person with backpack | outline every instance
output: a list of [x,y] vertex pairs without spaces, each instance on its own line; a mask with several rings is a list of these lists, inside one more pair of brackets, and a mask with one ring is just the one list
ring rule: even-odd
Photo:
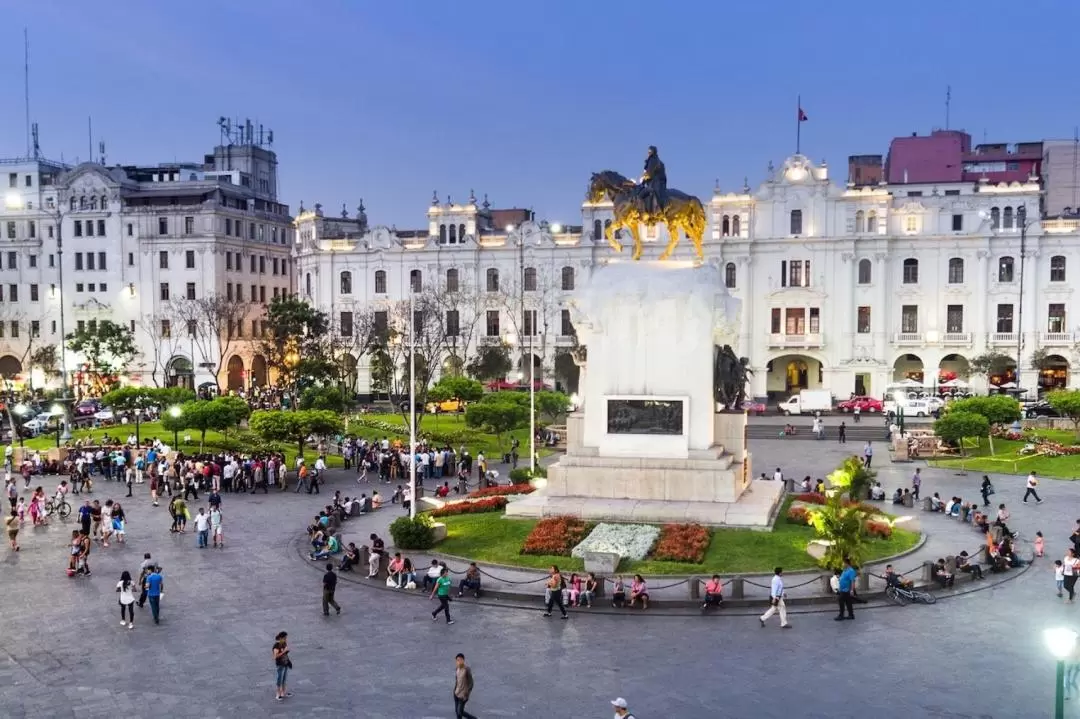
[[615,719],[635,719],[631,712],[629,711],[626,699],[619,697],[611,701],[611,704],[615,711],[614,715]]

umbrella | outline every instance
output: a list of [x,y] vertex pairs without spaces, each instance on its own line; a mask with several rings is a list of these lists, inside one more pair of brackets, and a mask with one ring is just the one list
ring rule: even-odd
[[1006,382],[1006,383],[998,385],[998,389],[1013,389],[1017,388],[1017,384],[1014,382]]
[[925,386],[922,383],[909,378],[897,383],[899,386],[908,387],[916,387],[921,388]]

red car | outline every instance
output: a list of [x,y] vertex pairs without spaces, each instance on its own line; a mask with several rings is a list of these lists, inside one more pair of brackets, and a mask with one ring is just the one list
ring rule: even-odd
[[758,416],[764,416],[767,411],[767,405],[764,403],[751,400],[745,400],[742,404],[742,408],[749,414],[754,414]]
[[857,408],[863,413],[878,413],[883,411],[883,402],[871,396],[857,396],[850,399],[838,403],[837,407],[839,411],[846,413],[852,412]]

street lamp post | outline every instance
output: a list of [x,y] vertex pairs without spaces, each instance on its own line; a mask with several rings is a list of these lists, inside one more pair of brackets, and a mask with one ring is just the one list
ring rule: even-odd
[[1026,209],[1025,205],[1020,205],[1016,212],[1016,217],[1020,230],[1020,258],[1019,281],[1019,293],[1017,317],[1017,342],[1016,373],[1015,382],[1018,390],[1022,387],[1020,378],[1024,331],[1023,324],[1024,289],[1027,223],[1026,218]]
[[[178,419],[182,414],[182,410],[180,406],[173,406],[168,410],[171,418]],[[176,429],[176,425],[174,425],[174,451],[179,451],[178,434],[178,429]]]
[[1070,629],[1062,627],[1055,628],[1046,629],[1043,634],[1046,645],[1056,660],[1055,719],[1064,719],[1064,700],[1065,662],[1075,654],[1078,636],[1076,632]]
[[[530,454],[529,468],[531,477],[535,472],[535,463],[536,451],[535,444],[536,432],[535,419],[536,415],[535,402],[535,360],[533,346],[533,335],[529,334],[529,359],[530,371],[529,375],[530,381],[529,391],[530,397],[530,440],[529,444]],[[535,332],[535,327],[530,328]]]
[[[66,415],[65,410],[62,404],[57,403],[51,406],[51,413],[55,419],[56,425],[56,446],[58,449],[61,445],[61,424],[62,420],[66,419]],[[70,440],[70,433],[65,431],[66,438]]]
[[410,519],[415,519],[417,502],[416,493],[416,469],[417,459],[415,401],[415,313],[414,307],[415,299],[415,293],[418,288],[413,287],[410,280],[409,293],[409,387],[410,422],[410,493],[411,497],[410,506]]
[[18,418],[18,426],[13,426],[13,432],[18,435],[19,446],[24,448],[24,439],[21,430],[24,419],[26,414],[29,410],[28,406],[22,403],[18,403],[14,408],[14,412]]
[[141,407],[136,407],[133,412],[135,420],[136,440],[136,445],[139,445],[141,442],[140,431],[140,423],[142,411],[143,411]]

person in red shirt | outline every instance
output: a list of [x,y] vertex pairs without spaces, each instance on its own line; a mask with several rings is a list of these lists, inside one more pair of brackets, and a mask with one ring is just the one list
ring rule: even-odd
[[723,602],[722,591],[723,587],[719,575],[714,574],[710,580],[705,585],[705,597],[702,606],[702,611],[706,610],[711,606],[722,607]]

